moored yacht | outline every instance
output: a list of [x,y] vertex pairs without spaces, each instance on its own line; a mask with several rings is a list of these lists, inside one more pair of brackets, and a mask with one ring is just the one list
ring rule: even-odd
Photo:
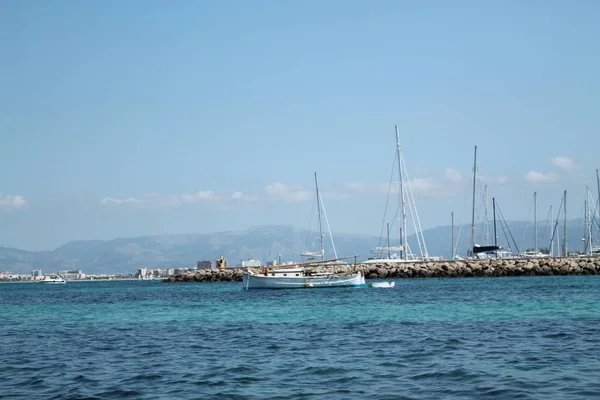
[[65,284],[66,282],[61,276],[57,275],[46,275],[42,281],[41,282],[45,284]]

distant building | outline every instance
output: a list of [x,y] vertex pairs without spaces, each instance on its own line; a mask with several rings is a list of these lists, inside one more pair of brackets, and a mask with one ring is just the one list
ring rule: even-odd
[[207,269],[211,270],[213,269],[217,269],[217,267],[216,260],[203,260],[197,262],[197,268],[198,270],[203,269]]
[[147,268],[139,268],[138,270],[137,268],[136,278],[140,279],[144,279],[146,277],[147,273]]
[[260,267],[262,266],[262,262],[259,260],[249,259],[251,260],[246,260],[241,262],[242,269],[243,268],[251,268]]
[[32,280],[42,280],[43,278],[42,270],[40,269],[36,270],[32,270],[31,274]]
[[80,270],[65,270],[61,271],[58,271],[58,274],[66,280],[80,280],[85,279],[86,275],[85,273],[84,273]]
[[221,255],[218,259],[206,260],[198,261],[197,264],[197,269],[206,269],[215,270],[221,268],[227,268],[228,264],[228,261]]

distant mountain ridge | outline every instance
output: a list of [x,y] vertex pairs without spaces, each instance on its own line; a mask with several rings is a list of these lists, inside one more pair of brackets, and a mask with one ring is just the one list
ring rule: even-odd
[[[36,252],[0,247],[0,271],[25,274],[34,269],[40,269],[45,273],[68,269],[81,270],[88,274],[119,273],[131,273],[142,267],[157,268],[195,267],[197,261],[215,258],[222,254],[232,265],[239,264],[242,260],[257,259],[263,262],[276,259],[300,261],[300,253],[307,248],[315,250],[318,242],[316,233],[286,225],[257,226],[243,231],[228,231],[205,234],[190,234],[147,236],[106,240],[85,240],[69,242],[52,251],[40,251]],[[333,232],[338,257],[360,255],[359,261],[366,259],[374,247],[385,245],[386,240],[373,235],[346,234]],[[429,255],[438,255],[451,259],[451,226],[441,226],[423,231]],[[520,251],[533,246],[533,222],[507,222]],[[569,249],[575,251],[582,250],[583,224],[581,220],[570,220],[567,229]],[[470,243],[470,226],[464,224],[460,230],[460,236],[456,250],[458,255],[465,255]],[[537,231],[541,242],[545,247],[549,242],[549,229],[540,224]],[[408,241],[414,254],[420,252],[413,234]],[[502,233],[498,227],[499,245],[509,248]],[[334,258],[330,243],[326,243],[327,258]],[[483,244],[481,230],[478,226],[476,243]],[[399,240],[397,236],[390,239],[396,245]],[[458,237],[459,227],[455,227],[455,237]],[[562,237],[562,223],[559,229]]]

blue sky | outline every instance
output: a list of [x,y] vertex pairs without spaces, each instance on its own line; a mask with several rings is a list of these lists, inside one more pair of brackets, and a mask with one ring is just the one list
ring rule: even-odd
[[0,245],[36,250],[52,248],[73,239],[99,239],[148,234],[221,231],[278,223],[309,227],[314,172],[318,170],[329,220],[334,231],[379,234],[394,154],[394,124],[399,124],[403,149],[423,227],[449,224],[452,210],[458,220],[468,195],[473,146],[478,145],[481,182],[497,200],[507,219],[531,219],[532,192],[538,191],[540,216],[553,204],[558,207],[563,190],[569,190],[571,216],[580,217],[586,184],[595,190],[600,126],[600,47],[600,3],[593,1],[320,1],[84,1],[2,1],[0,10]]

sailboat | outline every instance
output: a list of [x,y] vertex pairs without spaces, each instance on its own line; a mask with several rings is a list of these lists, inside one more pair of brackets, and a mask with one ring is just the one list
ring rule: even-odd
[[[292,265],[263,267],[256,271],[249,268],[242,276],[243,288],[247,290],[252,289],[274,289],[297,288],[322,288],[329,287],[366,286],[364,274],[360,271],[355,273],[332,273],[315,271],[315,266],[340,263],[345,259],[353,257],[338,258],[334,248],[335,259],[326,259],[325,255],[324,238],[322,223],[324,213],[324,209],[319,190],[317,175],[315,171],[315,179],[316,199],[318,207],[319,235],[320,248],[318,252],[312,252],[306,251],[302,253],[303,257],[307,257],[310,261]],[[327,220],[325,216],[330,237],[331,233]]]
[[[429,257],[427,249],[410,184],[400,144],[398,128],[395,124],[396,148],[396,158],[399,178],[398,183],[398,210],[400,214],[401,225],[400,230],[400,243],[396,246],[390,246],[390,225],[388,221],[387,226],[387,246],[379,246],[371,250],[372,256],[363,263],[395,263],[439,260],[441,257]],[[417,242],[421,255],[416,255],[412,253],[408,244],[407,221],[407,205],[412,218],[416,233]],[[390,194],[392,188],[390,184]]]
[[539,258],[546,257],[549,256],[543,253],[539,250],[538,239],[538,232],[537,209],[537,192],[534,192],[534,249],[527,250],[521,253],[521,256],[525,258]]
[[[494,197],[492,200],[493,206],[494,245],[488,243],[489,234],[487,232],[485,236],[486,245],[480,245],[475,242],[475,231],[476,223],[475,219],[476,197],[476,187],[478,171],[477,170],[477,146],[474,146],[473,180],[472,185],[471,231],[470,240],[470,247],[467,253],[467,259],[478,259],[501,258],[515,258],[512,254],[512,252],[504,250],[497,242],[498,237],[496,227],[496,203]],[[487,209],[487,186],[486,188],[484,201]],[[487,224],[487,210],[485,211],[486,217],[486,233],[488,229]],[[507,228],[506,223],[504,226]]]

